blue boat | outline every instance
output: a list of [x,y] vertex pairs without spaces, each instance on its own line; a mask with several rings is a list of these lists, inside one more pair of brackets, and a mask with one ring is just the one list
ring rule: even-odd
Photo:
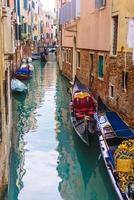
[[[133,163],[134,157],[134,133],[132,129],[126,124],[116,112],[112,112],[102,101],[100,106],[100,102],[98,104],[98,112],[96,116],[97,124],[100,131],[99,134],[99,140],[101,152],[110,178],[112,182],[116,192],[120,200],[134,200],[134,161]],[[126,179],[124,178],[127,177]]]
[[22,80],[28,79],[28,78],[32,77],[32,73],[34,73],[27,67],[25,68],[21,68],[16,70],[15,75],[16,78]]

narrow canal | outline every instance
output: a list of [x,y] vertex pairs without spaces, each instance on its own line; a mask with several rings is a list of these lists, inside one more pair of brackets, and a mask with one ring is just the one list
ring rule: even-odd
[[12,139],[13,146],[11,155],[10,172],[10,183],[7,200],[62,200],[60,199],[69,200],[117,200],[117,199],[106,171],[101,157],[97,139],[93,139],[90,148],[83,144],[75,133],[70,122],[68,106],[70,97],[67,93],[68,82],[64,77],[59,74],[58,67],[53,54],[53,56],[50,56],[50,60],[44,67],[44,64],[39,62],[34,62],[34,71],[33,78],[26,83],[28,87],[28,95],[13,96],[13,141]]

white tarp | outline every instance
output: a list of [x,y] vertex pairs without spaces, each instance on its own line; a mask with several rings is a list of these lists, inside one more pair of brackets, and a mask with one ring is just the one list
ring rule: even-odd
[[128,23],[128,29],[127,42],[129,48],[133,48],[133,52],[132,59],[133,65],[134,63],[134,19],[130,19]]
[[132,19],[130,19],[128,23],[128,29],[127,42],[129,48],[134,48],[134,20]]

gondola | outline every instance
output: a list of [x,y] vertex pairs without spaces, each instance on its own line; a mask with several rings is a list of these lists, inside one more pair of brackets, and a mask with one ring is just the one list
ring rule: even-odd
[[41,58],[41,56],[39,52],[32,52],[32,60],[40,60]]
[[94,115],[96,111],[96,107],[95,100],[91,93],[89,92],[88,88],[84,85],[75,77],[75,80],[73,85],[72,88],[70,107],[70,111],[71,121],[74,128],[76,132],[83,142],[89,145],[90,143],[91,136],[96,132],[96,121],[94,117]]
[[12,92],[21,93],[28,91],[27,90],[27,86],[25,84],[18,80],[14,78],[11,80],[11,88]]
[[44,53],[46,52],[41,52],[40,54],[42,63],[43,62],[47,62],[48,60],[48,54]]
[[99,97],[98,106],[98,111],[96,117],[98,128],[100,129],[99,136],[99,142],[102,155],[106,167],[111,180],[117,194],[120,200],[134,200],[134,133],[132,129],[128,127],[128,126],[120,117],[116,112],[112,112],[103,102]]

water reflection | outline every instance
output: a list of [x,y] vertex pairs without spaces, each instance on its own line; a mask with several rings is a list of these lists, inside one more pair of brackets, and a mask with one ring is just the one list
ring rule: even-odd
[[11,159],[10,172],[10,180],[9,191],[7,199],[12,200],[18,199],[18,195],[20,191],[23,187],[23,180],[22,182],[23,177],[26,172],[25,167],[24,169],[25,155],[25,146],[24,135],[30,130],[36,130],[38,126],[36,118],[34,111],[41,103],[43,98],[44,92],[44,86],[43,88],[44,82],[44,67],[39,70],[40,66],[37,61],[34,64],[35,69],[34,71],[33,78],[27,81],[26,82],[28,89],[28,94],[20,94],[22,95],[14,94],[13,97],[13,131]]
[[61,178],[58,188],[61,195],[62,199],[66,200],[70,199],[71,200],[113,200],[118,200],[115,194],[105,169],[104,164],[100,155],[99,145],[98,142],[97,137],[92,138],[92,142],[89,148],[83,143],[81,141],[72,128],[70,121],[68,110],[69,97],[66,91],[67,85],[68,87],[68,83],[65,78],[60,77],[57,82],[56,105],[56,112],[57,128],[56,130],[57,134],[57,138],[59,142],[58,144],[57,151],[59,152],[57,169],[59,177]]
[[13,120],[14,124],[13,129],[13,145],[10,169],[11,173],[10,178],[10,185],[9,189],[8,200],[58,200],[62,199],[67,200],[115,200],[117,199],[115,195],[105,169],[99,151],[97,138],[94,137],[90,147],[83,144],[72,128],[70,122],[70,118],[68,110],[68,106],[70,98],[66,91],[69,84],[67,80],[59,74],[55,62],[48,62],[45,67],[41,66],[39,62],[35,62],[34,66],[35,68],[33,78],[26,82],[28,89],[28,96],[14,96],[13,103]]

